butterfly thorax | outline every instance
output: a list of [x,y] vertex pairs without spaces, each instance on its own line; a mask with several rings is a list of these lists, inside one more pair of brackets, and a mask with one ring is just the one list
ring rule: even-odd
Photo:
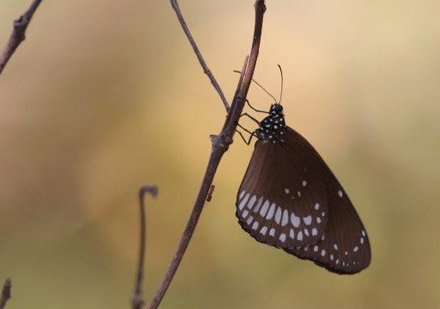
[[283,112],[283,108],[280,104],[276,103],[277,104],[272,104],[269,112],[269,116],[265,117],[260,123],[260,127],[256,131],[256,135],[259,140],[266,140],[275,143],[280,144],[284,143],[284,137],[286,133],[286,128],[284,116]]

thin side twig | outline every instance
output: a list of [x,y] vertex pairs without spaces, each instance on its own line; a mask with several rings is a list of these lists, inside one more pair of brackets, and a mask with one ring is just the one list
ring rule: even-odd
[[11,291],[12,283],[10,279],[7,279],[4,284],[2,290],[1,298],[0,299],[0,309],[4,309],[7,302],[11,297]]
[[209,68],[200,51],[186,23],[183,16],[179,6],[176,0],[171,0],[171,4],[176,14],[181,26],[197,57],[201,66],[202,66],[204,72],[210,80],[213,86],[219,95],[227,112],[228,112],[230,108],[225,96],[220,86]]
[[134,291],[132,298],[132,309],[142,309],[145,303],[144,300],[143,290],[144,266],[145,257],[146,239],[146,217],[145,194],[148,193],[155,197],[158,195],[158,188],[153,185],[143,185],[139,190],[139,198],[140,220],[140,232],[139,230],[140,237],[139,252],[137,272]]
[[13,22],[13,30],[5,47],[4,48],[0,57],[0,75],[1,75],[6,65],[11,57],[14,53],[21,42],[25,40],[25,33],[28,26],[35,12],[42,1],[43,0],[34,0],[26,12]]
[[[193,208],[177,249],[167,270],[164,277],[148,307],[150,309],[156,309],[159,305],[167,291],[185,253],[193,234],[202,211],[213,180],[222,157],[229,147],[233,140],[233,136],[236,130],[237,124],[242,111],[254,72],[259,51],[264,13],[266,9],[265,4],[265,0],[256,0],[255,5],[256,14],[254,32],[251,53],[247,59],[241,75],[234,98],[223,127],[219,135],[212,138],[212,148],[211,153],[201,186]],[[175,1],[171,0],[172,4]]]

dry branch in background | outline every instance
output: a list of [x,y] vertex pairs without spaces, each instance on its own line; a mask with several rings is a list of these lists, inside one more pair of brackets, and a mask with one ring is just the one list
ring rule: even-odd
[[188,40],[192,47],[198,59],[200,64],[202,67],[204,72],[209,78],[213,86],[218,93],[225,107],[227,112],[228,112],[230,108],[228,103],[221,88],[218,83],[208,66],[201,53],[189,29],[184,19],[179,6],[176,0],[171,0],[171,4],[176,13],[178,19],[180,23],[182,28],[186,35]]
[[7,279],[4,284],[3,287],[1,296],[0,301],[0,309],[4,309],[7,302],[11,297],[11,291],[12,283],[10,279]]
[[0,75],[2,74],[3,70],[11,57],[14,53],[21,42],[25,40],[25,32],[35,12],[42,1],[43,0],[34,0],[26,12],[13,22],[14,27],[9,39],[1,54],[0,59]]
[[158,195],[158,188],[153,185],[143,185],[139,190],[139,198],[140,220],[140,235],[139,254],[138,261],[137,274],[134,291],[132,299],[132,309],[142,309],[145,303],[144,300],[143,289],[142,289],[144,273],[145,250],[146,244],[146,225],[145,194],[148,193],[155,197]]
[[[255,25],[250,56],[246,59],[230,109],[225,105],[228,111],[227,117],[220,133],[212,138],[212,148],[211,153],[202,183],[195,203],[177,249],[161,283],[152,300],[149,305],[149,309],[153,309],[157,308],[165,295],[181,261],[191,239],[202,211],[209,192],[217,169],[223,155],[232,143],[234,134],[241,114],[254,72],[259,51],[264,13],[266,9],[264,0],[256,0],[255,5]],[[206,74],[210,77],[211,81],[224,102],[221,89],[216,82],[211,72],[207,66],[197,46],[188,29],[176,0],[170,0],[172,6],[176,13],[180,23],[192,46]]]

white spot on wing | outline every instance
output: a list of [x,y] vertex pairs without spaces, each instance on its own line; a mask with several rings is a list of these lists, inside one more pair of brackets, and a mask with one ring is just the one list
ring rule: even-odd
[[343,193],[342,190],[338,190],[338,194],[341,199],[343,197]]
[[257,199],[255,195],[253,195],[249,201],[247,205],[248,208],[251,209],[252,209],[253,206],[256,201],[256,199]]
[[275,216],[275,220],[277,224],[280,224],[281,220],[282,212],[281,207],[279,206],[276,212]]
[[308,229],[305,228],[304,231],[305,236],[309,236],[309,232]]
[[338,246],[339,245],[335,244],[333,246],[336,251],[338,250]]
[[286,238],[286,233],[285,235],[284,233],[280,235],[279,238],[280,241],[285,242]]
[[314,206],[315,210],[318,210],[320,206],[319,203],[316,203]]
[[247,202],[249,198],[249,194],[246,194],[245,198],[241,201],[239,205],[239,209],[242,210]]
[[290,238],[294,239],[295,233],[294,235],[294,230],[292,229],[290,229],[289,236]]
[[243,191],[241,191],[239,198],[240,201],[246,193],[244,189]]
[[359,248],[357,245],[355,248],[354,246],[353,252],[357,252],[359,249]]
[[263,197],[261,197],[257,203],[257,204],[254,209],[253,211],[256,213],[258,213],[263,202]]
[[248,210],[244,210],[242,214],[243,219],[244,218],[247,217],[248,213],[249,214]]
[[284,190],[286,194],[289,194],[290,192],[291,191],[287,188],[284,189]]
[[267,231],[268,228],[265,226],[263,226],[261,230],[260,229],[260,233],[263,235],[266,235]]
[[316,220],[319,225],[321,222],[321,218],[319,217],[317,217]]
[[318,232],[316,228],[313,228],[312,231],[312,235],[315,236],[316,236]]
[[246,222],[249,226],[252,222],[254,218],[252,217],[254,216],[249,216],[249,217]]
[[312,221],[312,217],[310,215],[306,217],[303,217],[303,218],[305,225],[310,225]]
[[264,203],[262,209],[261,207],[260,215],[263,217],[265,217],[268,209],[270,205],[270,203],[267,199]]
[[300,222],[300,218],[296,216],[295,215],[292,211],[291,216],[291,221],[293,226],[297,228],[298,226],[299,228]]
[[321,252],[321,256],[323,256],[324,257],[326,253],[326,251],[324,248]]
[[285,210],[284,209],[283,214],[281,225],[284,226],[286,226],[289,220],[289,217],[288,212],[289,211]]
[[253,230],[257,230],[259,225],[259,222],[257,221],[256,220],[253,224],[252,228]]
[[302,184],[304,187],[307,185],[307,181],[305,180],[304,181],[303,179]]
[[299,231],[297,235],[297,240],[301,241],[302,239],[303,241],[303,235],[302,231]]
[[274,237],[275,233],[275,229],[273,228],[272,227],[269,233],[270,236]]
[[275,203],[273,203],[270,208],[266,217],[266,219],[270,220],[271,218],[272,220],[275,210],[276,206]]

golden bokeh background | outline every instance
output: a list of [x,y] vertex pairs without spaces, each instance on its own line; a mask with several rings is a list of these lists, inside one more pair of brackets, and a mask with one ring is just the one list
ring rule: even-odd
[[[145,182],[160,186],[159,199],[148,201],[148,242],[146,291],[149,299],[154,291],[171,259],[199,188],[210,151],[209,135],[220,132],[225,113],[223,106],[200,67],[179,26],[168,1],[139,0],[124,2],[112,0],[43,1],[30,26],[27,38],[0,77],[0,279],[13,278],[13,297],[7,308],[128,308],[133,285],[138,239],[137,188]],[[285,76],[284,104],[287,122],[309,139],[326,159],[350,195],[369,232],[373,253],[372,265],[356,276],[338,276],[253,240],[237,224],[234,213],[235,195],[253,150],[237,139],[225,156],[216,175],[213,201],[207,204],[194,237],[162,308],[440,308],[439,190],[440,114],[440,2],[436,0],[337,1],[268,1],[260,55],[255,77],[277,96],[280,83],[276,63],[283,65]],[[200,47],[229,100],[232,96],[238,76],[231,71],[240,69],[250,46],[254,20],[253,1],[225,1],[181,0],[182,9]],[[28,7],[30,0],[3,0],[0,5],[0,46],[4,45],[10,33],[12,21]],[[267,109],[272,100],[255,86],[248,97],[257,108]]]

